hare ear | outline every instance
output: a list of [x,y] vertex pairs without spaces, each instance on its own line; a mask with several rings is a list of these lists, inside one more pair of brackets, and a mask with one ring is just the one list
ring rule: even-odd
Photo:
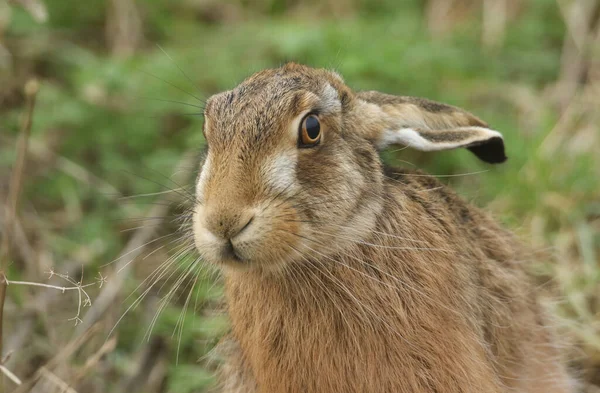
[[503,138],[499,132],[489,128],[487,124],[473,115],[459,108],[420,98],[394,96],[373,91],[357,93],[359,104],[356,108],[360,113],[355,114],[360,118],[367,118],[364,130],[366,138],[372,141],[381,150],[392,144],[402,144],[423,151],[433,151],[460,148],[467,148],[483,161],[490,163],[500,163],[506,160]]

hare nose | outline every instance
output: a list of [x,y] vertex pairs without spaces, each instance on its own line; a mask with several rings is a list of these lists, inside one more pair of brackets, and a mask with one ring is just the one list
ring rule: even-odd
[[240,213],[228,214],[221,212],[215,212],[212,214],[208,215],[206,224],[208,230],[216,236],[226,240],[230,240],[235,237],[250,226],[254,218],[253,213]]

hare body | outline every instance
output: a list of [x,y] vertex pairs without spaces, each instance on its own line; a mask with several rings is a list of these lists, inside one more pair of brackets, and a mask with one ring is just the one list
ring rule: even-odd
[[234,90],[210,99],[207,105],[205,131],[210,150],[198,181],[194,233],[198,250],[206,260],[224,266],[226,297],[233,329],[227,345],[229,360],[223,368],[223,393],[354,393],[497,392],[558,393],[574,391],[558,342],[522,265],[527,256],[514,238],[478,209],[469,205],[428,174],[384,168],[377,150],[390,143],[403,143],[426,151],[465,146],[485,161],[496,162],[505,160],[501,136],[480,120],[462,110],[425,100],[350,91],[336,74],[293,64],[257,74]]
[[[420,173],[402,173],[384,181],[384,203],[373,231],[354,245],[330,258],[314,259],[283,274],[248,272],[227,272],[226,277],[227,297],[234,335],[241,350],[233,357],[244,357],[246,369],[241,373],[254,376],[240,392],[486,392],[571,392],[571,382],[532,286],[520,266],[523,256],[511,237],[477,209],[468,206],[438,182]],[[233,370],[233,378],[238,379],[240,370]]]

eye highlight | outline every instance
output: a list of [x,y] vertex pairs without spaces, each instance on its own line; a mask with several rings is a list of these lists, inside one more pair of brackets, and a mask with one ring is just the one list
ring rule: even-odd
[[311,147],[316,146],[320,142],[321,136],[321,127],[320,122],[318,118],[315,114],[309,114],[302,120],[299,131],[299,147]]

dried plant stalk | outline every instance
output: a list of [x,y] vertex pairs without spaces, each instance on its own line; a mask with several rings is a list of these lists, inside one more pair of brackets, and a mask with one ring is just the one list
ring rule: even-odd
[[[8,265],[10,242],[10,235],[13,227],[14,219],[17,213],[18,203],[21,190],[26,161],[29,137],[31,130],[36,97],[40,86],[36,80],[30,80],[25,87],[25,94],[27,101],[27,109],[21,130],[21,136],[17,150],[17,158],[12,173],[6,207],[6,216],[2,239],[2,245],[0,249],[0,358],[2,354],[3,330],[3,316],[4,306],[8,281],[5,275]],[[4,378],[0,376],[0,393],[4,393]]]

